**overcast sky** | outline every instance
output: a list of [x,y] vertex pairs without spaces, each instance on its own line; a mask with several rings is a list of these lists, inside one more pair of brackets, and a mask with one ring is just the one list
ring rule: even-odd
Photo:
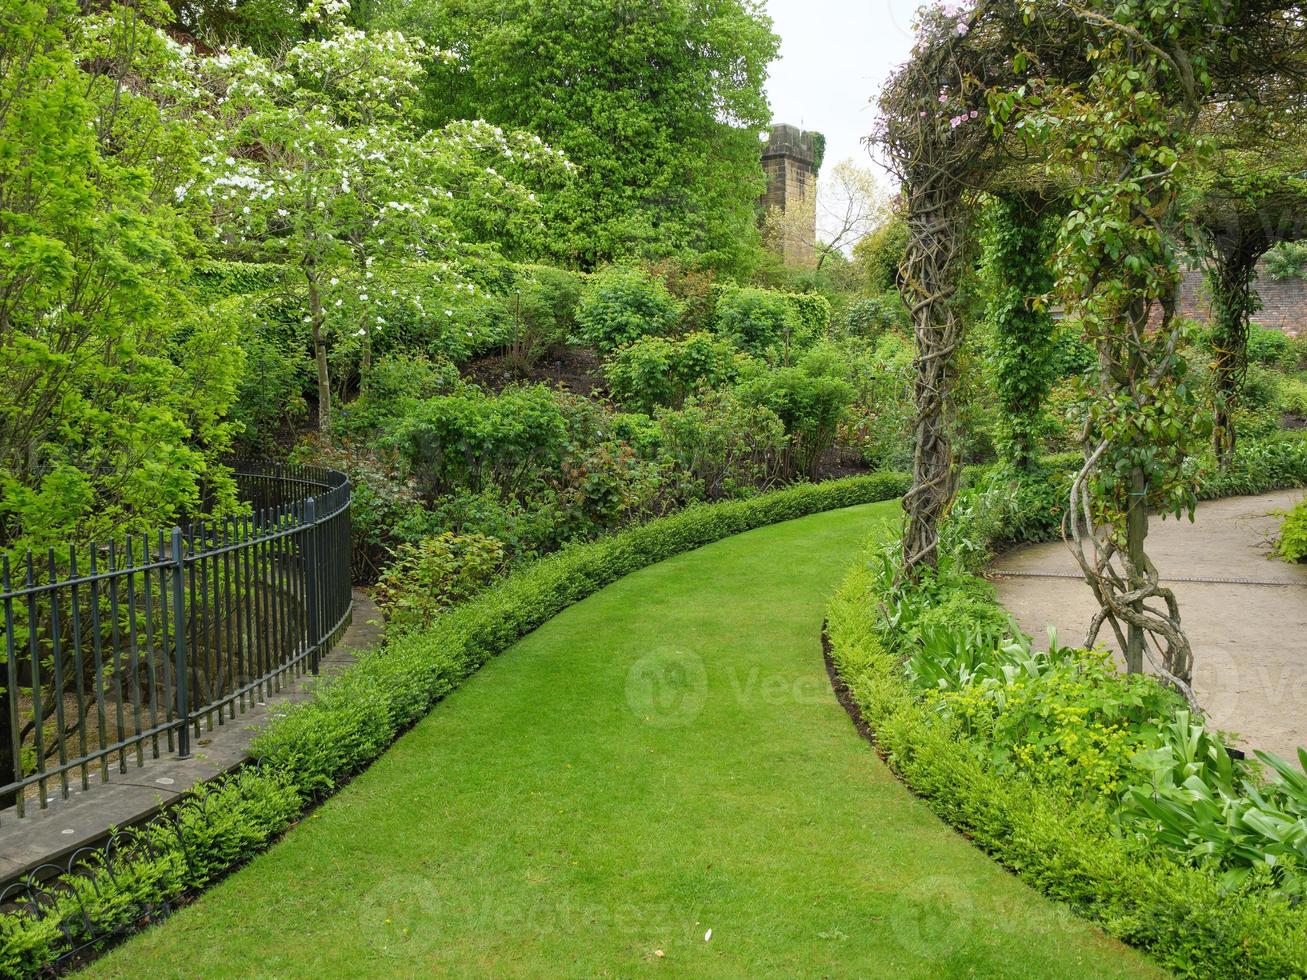
[[872,162],[861,140],[872,128],[874,117],[870,100],[893,67],[906,59],[912,45],[911,20],[922,0],[765,0],[781,42],[780,57],[771,67],[767,88],[775,122],[788,123],[824,133],[828,141],[822,170],[850,156],[864,166]]

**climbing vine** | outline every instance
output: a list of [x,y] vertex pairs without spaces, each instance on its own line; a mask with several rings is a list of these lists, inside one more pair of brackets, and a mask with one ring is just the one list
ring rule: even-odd
[[1212,351],[1213,391],[1212,437],[1214,450],[1219,463],[1226,466],[1233,456],[1236,440],[1236,432],[1232,416],[1233,407],[1247,374],[1247,346],[1250,317],[1262,306],[1254,287],[1257,261],[1270,245],[1263,227],[1243,225],[1211,236],[1211,254],[1206,279],[1211,295],[1211,320],[1210,343]]
[[1049,222],[1041,212],[1039,200],[1008,193],[991,201],[983,244],[988,297],[984,316],[992,334],[991,377],[1001,410],[999,450],[1006,462],[1019,473],[1031,470],[1038,463],[1038,440],[1045,426],[1044,402],[1054,379],[1052,355],[1053,322],[1045,300],[1053,285],[1052,271],[1047,259],[1053,246]]
[[913,485],[903,499],[909,522],[903,540],[904,574],[911,578],[938,559],[938,523],[956,496],[958,473],[952,440],[957,353],[963,340],[963,324],[954,301],[971,234],[970,197],[979,183],[985,154],[993,141],[983,113],[989,58],[995,46],[972,43],[983,23],[984,4],[969,12],[952,7],[925,10],[919,17],[913,57],[888,83],[880,99],[882,126],[874,139],[903,185],[907,244],[899,275],[900,292],[910,312],[916,344],[914,399],[915,404]]
[[[1145,655],[1160,674],[1191,698],[1192,655],[1173,592],[1160,584],[1158,571],[1144,549],[1150,507],[1179,516],[1195,506],[1194,472],[1188,461],[1194,438],[1206,426],[1180,350],[1184,332],[1175,312],[1180,272],[1176,243],[1182,239],[1178,189],[1198,142],[1193,124],[1210,83],[1203,48],[1229,13],[1230,5],[1212,0],[1098,0],[1083,5],[1061,4],[1075,15],[1091,72],[1081,81],[1043,81],[995,100],[1000,109],[1021,108],[1025,128],[1076,175],[1070,210],[1058,231],[1055,264],[1056,292],[1096,348],[1099,365],[1087,392],[1083,466],[1073,482],[1066,530],[1069,543],[1100,606],[1085,642],[1093,644],[1104,624],[1112,628],[1133,672],[1141,671]],[[1028,19],[1038,18],[1042,4],[1028,0],[1022,5]]]

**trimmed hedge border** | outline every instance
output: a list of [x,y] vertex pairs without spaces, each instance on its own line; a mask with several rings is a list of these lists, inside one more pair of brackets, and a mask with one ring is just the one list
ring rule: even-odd
[[[1286,899],[1253,889],[1223,893],[1214,874],[1160,858],[1141,844],[1112,836],[1102,810],[994,770],[983,752],[958,751],[968,740],[957,725],[926,709],[907,684],[899,657],[886,649],[876,623],[876,579],[870,562],[863,560],[848,575],[828,608],[829,658],[885,761],[939,816],[1028,883],[1125,942],[1141,948],[1179,975],[1209,977],[1307,977],[1307,906],[1292,906]],[[1203,489],[1203,499],[1307,484],[1307,445],[1286,442],[1281,460],[1262,458],[1208,483]]]
[[746,500],[696,506],[600,540],[567,549],[523,569],[447,615],[432,627],[362,656],[357,663],[319,688],[313,699],[286,708],[250,748],[255,762],[233,774],[198,788],[192,796],[139,829],[115,836],[83,872],[68,875],[0,918],[0,976],[29,976],[56,969],[71,959],[91,955],[107,942],[148,922],[266,848],[311,806],[379,757],[390,744],[481,665],[566,608],[632,571],[748,530],[820,512],[896,498],[906,491],[911,479],[905,474],[885,473],[788,488]]

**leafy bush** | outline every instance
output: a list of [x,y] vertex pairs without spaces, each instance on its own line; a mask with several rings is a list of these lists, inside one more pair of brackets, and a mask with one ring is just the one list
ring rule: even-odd
[[439,494],[461,486],[476,491],[492,482],[511,494],[540,469],[556,468],[564,457],[568,443],[563,413],[552,391],[545,386],[510,387],[497,397],[474,389],[415,402],[382,440],[382,444],[397,451],[406,475],[413,478],[426,499],[434,500]]
[[908,233],[906,222],[901,216],[896,215],[861,239],[853,248],[855,262],[863,273],[863,281],[868,292],[875,294],[896,289],[899,268],[906,252]]
[[657,415],[663,451],[694,481],[693,497],[711,501],[745,496],[770,487],[781,474],[786,437],[783,422],[765,405],[745,403],[729,391],[715,391],[690,400],[678,411],[658,410]]
[[577,331],[582,340],[602,353],[606,353],[645,336],[663,336],[672,332],[679,315],[679,306],[662,283],[639,270],[612,266],[592,276],[582,291],[576,314]]
[[240,428],[235,447],[241,454],[252,455],[276,454],[279,437],[283,439],[306,418],[308,405],[304,395],[304,382],[309,373],[308,357],[300,344],[288,343],[271,331],[264,329],[258,318],[249,316],[247,305],[242,299],[234,299],[218,306],[229,306],[245,357],[229,418]]
[[1307,498],[1297,504],[1286,516],[1281,525],[1277,548],[1278,554],[1286,560],[1293,562],[1307,561]]
[[615,413],[608,417],[612,437],[629,445],[637,455],[647,458],[657,457],[661,448],[662,430],[657,421],[648,414],[638,413]]
[[527,266],[511,291],[499,300],[507,337],[506,348],[510,364],[518,374],[525,374],[544,356],[554,349],[566,343],[576,327],[576,311],[582,288],[574,274],[548,266]]
[[831,324],[831,304],[825,297],[817,293],[785,293],[784,297],[796,326],[796,335],[800,338],[799,345],[805,345],[828,335]]
[[233,296],[246,296],[273,291],[283,286],[292,271],[285,266],[274,263],[205,260],[197,263],[190,269],[188,285],[190,292],[201,302],[211,302]]
[[714,272],[673,257],[650,262],[647,266],[650,275],[662,281],[672,296],[678,301],[680,308],[680,318],[677,333],[686,333],[698,330],[711,330],[718,290]]
[[740,349],[757,356],[779,353],[784,358],[793,346],[797,348],[802,326],[784,293],[752,287],[737,288],[723,290],[718,299],[715,314],[715,330],[729,338]]
[[393,562],[379,578],[374,596],[385,617],[386,639],[393,639],[417,629],[428,627],[452,606],[471,597],[488,585],[504,568],[504,545],[499,540],[479,534],[461,535],[445,532],[413,544],[407,543],[400,546]]
[[1278,395],[1279,408],[1286,413],[1302,417],[1307,416],[1307,375],[1281,377]]
[[796,367],[783,367],[759,375],[739,386],[739,395],[743,403],[766,406],[783,422],[788,439],[786,469],[788,473],[814,477],[821,457],[833,444],[837,429],[853,396],[853,386],[846,381],[827,372],[830,366],[824,358],[817,358]]
[[[411,632],[380,651],[364,654],[356,664],[317,687],[313,699],[286,707],[252,745],[256,763],[199,789],[170,815],[145,826],[152,847],[140,849],[111,871],[88,860],[88,874],[67,876],[68,889],[55,902],[0,914],[0,972],[9,977],[41,974],[63,953],[135,923],[147,910],[201,887],[267,846],[309,804],[373,761],[403,731],[488,660],[568,606],[638,568],[743,531],[821,511],[893,498],[907,489],[907,476],[884,474],[787,489],[753,499],[691,508],[594,543],[566,550],[510,576],[435,621],[432,627]],[[172,825],[175,818],[190,830],[183,845]]]
[[368,385],[355,400],[339,407],[334,416],[333,423],[335,430],[341,435],[367,435],[382,430],[410,411],[419,401],[462,390],[464,386],[457,369],[451,362],[442,358],[433,358],[421,353],[399,352],[383,356],[372,366]]
[[857,451],[865,463],[877,468],[902,469],[910,467],[912,458],[912,427],[916,414],[913,399],[913,346],[909,340],[896,331],[886,331],[877,339],[873,350],[867,353],[860,343],[851,351],[846,343],[839,346],[839,355],[849,370],[848,377],[855,389],[854,399],[838,428],[838,444]]
[[405,543],[416,543],[431,533],[437,525],[434,516],[425,510],[413,481],[400,477],[394,461],[370,450],[346,444],[338,445],[313,444],[300,447],[292,457],[295,461],[332,467],[345,473],[351,483],[350,532],[352,581],[363,585],[375,582],[396,549]]
[[888,330],[904,330],[908,325],[907,311],[897,291],[891,291],[855,300],[845,309],[843,317],[845,333],[849,336],[873,340]]
[[694,332],[679,340],[656,337],[643,338],[621,348],[607,363],[605,370],[613,394],[620,402],[639,412],[651,413],[657,407],[678,407],[688,395],[734,382],[740,370],[739,355],[730,342],[705,332]]
[[1097,356],[1092,344],[1087,341],[1078,327],[1074,322],[1063,321],[1054,332],[1051,356],[1054,376],[1060,378],[1079,375],[1094,367],[1097,362]]
[[1266,252],[1265,261],[1267,273],[1273,279],[1301,278],[1307,268],[1307,243],[1294,241],[1277,243]]
[[1249,328],[1247,342],[1247,358],[1250,363],[1271,367],[1290,367],[1294,358],[1294,351],[1289,337],[1281,331],[1253,324]]
[[554,492],[555,530],[559,544],[593,538],[600,534],[664,512],[671,506],[660,460],[640,456],[625,442],[605,439],[565,462]]

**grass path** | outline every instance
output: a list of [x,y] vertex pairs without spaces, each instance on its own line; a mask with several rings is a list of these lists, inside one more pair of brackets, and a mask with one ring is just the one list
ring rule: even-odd
[[565,612],[481,670],[368,770],[271,850],[173,918],[114,951],[92,969],[104,976],[630,976],[665,971],[684,976],[1150,976],[1159,973],[1138,955],[1033,893],[944,826],[897,782],[855,732],[828,689],[817,637],[825,601],[872,528],[887,525],[896,503],[826,513],[744,534],[637,572]]

